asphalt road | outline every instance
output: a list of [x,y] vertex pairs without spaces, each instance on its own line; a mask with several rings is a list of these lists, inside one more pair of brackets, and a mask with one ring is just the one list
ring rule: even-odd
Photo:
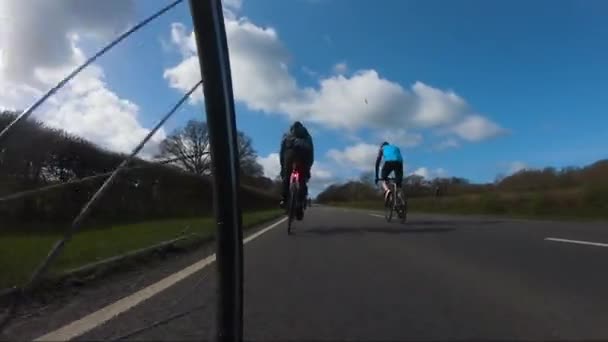
[[[250,340],[497,340],[569,340],[608,339],[608,223],[550,222],[436,215],[412,215],[408,224],[389,223],[372,212],[316,207],[308,211],[304,220],[296,226],[295,235],[288,236],[283,222],[245,245],[245,339]],[[214,336],[216,265],[211,264],[100,325],[91,320],[92,327],[77,340],[103,340],[114,339],[154,322],[178,313],[194,310],[182,317],[129,337],[134,340],[193,340],[210,339]],[[169,260],[162,268],[138,274],[139,284],[133,277],[113,280],[114,291],[100,286],[69,300],[43,317],[23,321],[12,331],[13,337],[34,338],[55,330],[165,277],[196,261],[192,255],[188,260]]]

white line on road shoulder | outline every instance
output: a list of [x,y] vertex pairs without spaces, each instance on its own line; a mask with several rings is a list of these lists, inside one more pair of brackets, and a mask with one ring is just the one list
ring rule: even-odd
[[[87,332],[134,307],[191,275],[201,270],[216,260],[216,255],[213,254],[151,285],[84,317],[35,339],[34,341],[66,341],[82,335]],[[247,243],[253,240],[284,222],[287,218],[282,219],[244,239],[243,244]]]
[[586,245],[602,247],[608,247],[608,243],[602,243],[586,241],[557,238],[548,237],[544,239],[547,241],[551,241],[569,243]]
[[384,218],[384,216],[382,215],[372,214],[368,214],[371,216],[382,218]]

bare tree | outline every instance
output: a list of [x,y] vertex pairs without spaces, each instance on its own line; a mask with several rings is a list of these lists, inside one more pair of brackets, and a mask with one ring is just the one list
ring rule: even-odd
[[263,168],[257,161],[257,153],[253,147],[252,139],[246,135],[242,132],[238,132],[237,141],[241,172],[243,174],[250,177],[262,177],[264,173]]
[[[185,127],[177,129],[160,144],[160,152],[156,158],[176,158],[176,164],[188,171],[201,175],[209,175],[211,172],[211,161],[210,157],[208,128],[205,122],[190,120]],[[237,140],[241,172],[252,177],[258,177],[263,175],[263,168],[257,161],[257,155],[252,143],[252,139],[242,132],[238,132]]]
[[160,143],[160,152],[156,158],[177,158],[176,163],[187,171],[201,175],[208,175],[211,171],[211,165],[209,153],[209,139],[207,123],[194,120],[189,120],[185,127],[177,129],[164,140]]

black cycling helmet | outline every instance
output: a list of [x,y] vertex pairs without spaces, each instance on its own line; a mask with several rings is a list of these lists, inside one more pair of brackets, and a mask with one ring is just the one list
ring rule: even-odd
[[295,121],[291,127],[290,130],[295,136],[302,137],[306,135],[306,130],[302,123],[299,121]]
[[389,145],[389,143],[385,141],[381,144],[381,147],[383,147],[387,145]]

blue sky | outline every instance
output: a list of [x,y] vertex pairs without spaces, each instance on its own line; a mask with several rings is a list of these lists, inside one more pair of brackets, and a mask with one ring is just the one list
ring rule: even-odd
[[[427,1],[384,0],[373,6],[369,1],[351,0],[232,0],[227,20],[232,57],[239,129],[250,135],[269,173],[275,171],[272,166],[282,133],[293,119],[298,118],[311,128],[316,144],[318,190],[330,182],[347,179],[373,167],[372,149],[384,139],[394,137],[402,144],[408,172],[465,177],[478,182],[492,181],[498,173],[508,173],[518,167],[582,165],[607,157],[608,119],[606,114],[608,79],[608,3],[604,1],[490,1],[472,0],[450,1],[435,0]],[[187,47],[192,27],[187,4],[182,4],[140,32],[99,61],[108,89],[139,106],[137,118],[142,127],[150,127],[181,95],[196,71],[185,67],[181,73],[165,76],[164,72],[185,63],[195,53]],[[165,129],[167,133],[191,118],[202,118],[200,99],[181,110]],[[168,2],[137,0],[131,21],[147,16]],[[88,55],[101,45],[102,41],[81,39],[79,47]]]

